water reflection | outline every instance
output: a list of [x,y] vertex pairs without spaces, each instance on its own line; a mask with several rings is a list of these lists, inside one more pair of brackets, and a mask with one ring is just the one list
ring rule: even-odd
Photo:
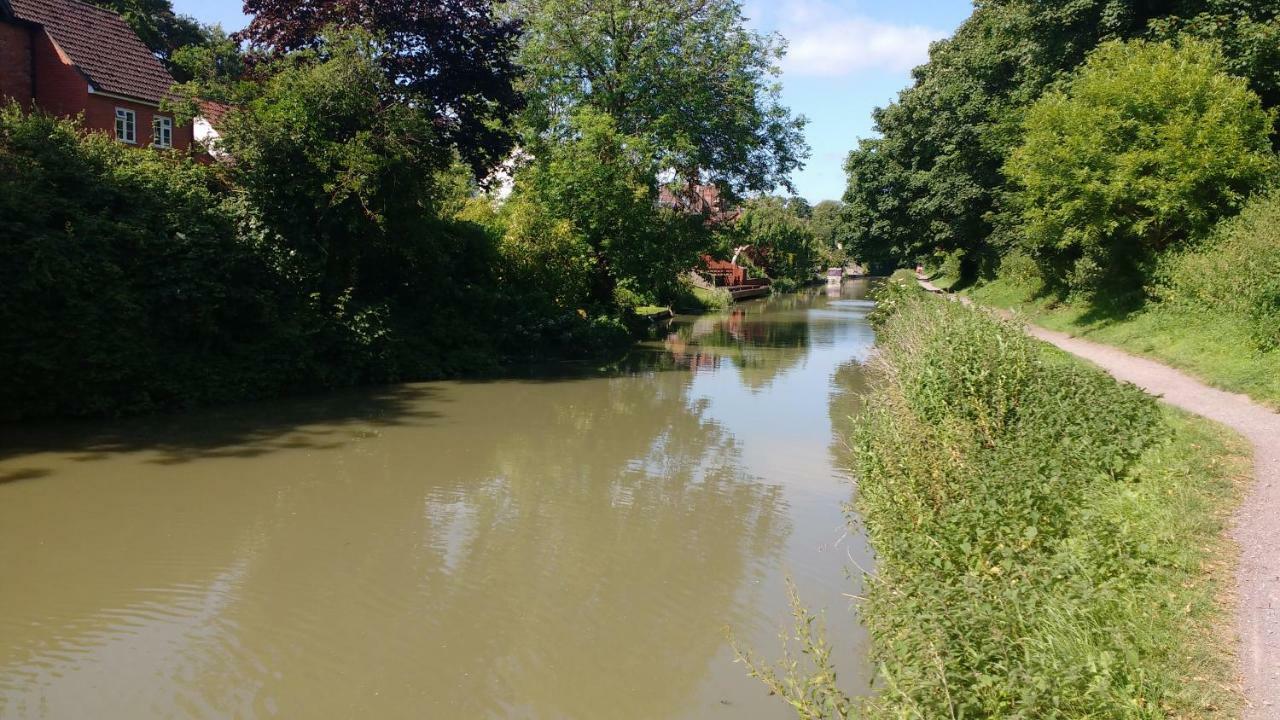
[[858,284],[838,300],[819,291],[740,306],[720,316],[678,320],[665,340],[643,347],[618,368],[519,381],[414,385],[164,419],[5,434],[1,458],[0,511],[0,717],[691,717],[786,717],[786,711],[732,664],[721,630],[727,623],[766,653],[786,617],[780,579],[790,572],[810,601],[830,607],[850,685],[857,690],[861,635],[844,610],[850,588],[842,571],[851,557],[865,563],[865,548],[843,534],[839,505],[850,493],[836,441],[847,430],[836,409],[859,391],[857,364],[871,343]]

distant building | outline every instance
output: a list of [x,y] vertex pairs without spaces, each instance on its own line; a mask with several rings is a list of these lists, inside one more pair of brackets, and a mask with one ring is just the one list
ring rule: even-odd
[[218,146],[221,135],[218,129],[221,125],[223,119],[230,108],[218,102],[203,100],[199,102],[200,115],[195,118],[193,124],[193,139],[196,145],[203,149],[211,157],[215,159],[224,159],[227,153]]
[[708,225],[720,225],[729,224],[737,220],[742,211],[723,197],[718,187],[714,185],[694,185],[674,190],[664,185],[659,192],[658,204],[663,206],[704,217]]
[[74,0],[0,0],[0,96],[17,100],[26,109],[36,108],[58,116],[82,115],[86,129],[102,132],[122,143],[137,147],[188,150],[194,141],[192,125],[177,125],[172,115],[160,111],[161,101],[167,97],[175,80],[118,14]]

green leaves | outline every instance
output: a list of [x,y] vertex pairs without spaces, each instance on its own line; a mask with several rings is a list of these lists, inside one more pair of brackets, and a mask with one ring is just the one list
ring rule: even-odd
[[1277,165],[1270,149],[1271,118],[1244,80],[1227,76],[1221,54],[1210,44],[1187,40],[1180,44],[1135,42],[1104,44],[1062,89],[1045,95],[1027,113],[1025,142],[1011,155],[1005,170],[1017,189],[1015,198],[1023,223],[1023,242],[1052,280],[1073,290],[1093,290],[1094,278],[1103,273],[1123,275],[1168,248],[1202,239],[1219,218],[1237,211],[1249,193],[1262,185]]
[[534,133],[561,139],[572,137],[572,118],[587,107],[613,118],[620,133],[643,141],[653,163],[663,170],[673,170],[683,182],[718,182],[738,192],[769,192],[779,185],[789,187],[789,174],[801,165],[808,151],[801,136],[805,119],[794,117],[780,101],[777,62],[784,48],[780,37],[761,35],[748,29],[738,0],[646,0],[623,3],[600,3],[587,0],[520,0],[515,11],[525,22],[525,37],[520,59],[528,74],[526,87],[530,100],[526,123]]

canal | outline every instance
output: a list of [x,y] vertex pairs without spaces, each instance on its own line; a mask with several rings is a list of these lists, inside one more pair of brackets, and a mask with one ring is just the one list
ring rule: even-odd
[[0,428],[0,718],[788,718],[789,709],[735,663],[725,628],[765,659],[780,655],[779,631],[790,626],[784,579],[792,577],[807,605],[825,609],[843,687],[867,693],[866,639],[850,607],[870,554],[842,514],[854,491],[846,442],[862,391],[861,363],[873,346],[866,281],[848,281],[839,289],[817,289],[742,304],[720,314],[676,319],[659,341],[643,344],[616,368],[497,381],[414,384],[165,417],[103,423]]

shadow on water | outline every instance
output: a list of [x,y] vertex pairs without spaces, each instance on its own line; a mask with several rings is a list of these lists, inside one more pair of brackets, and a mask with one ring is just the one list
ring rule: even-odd
[[[162,465],[181,465],[205,459],[261,457],[278,451],[301,450],[323,451],[341,449],[376,428],[399,426],[425,426],[446,416],[447,383],[420,383],[338,391],[322,395],[272,400],[180,414],[169,414],[104,422],[100,420],[42,421],[0,426],[0,462],[41,453],[69,454],[77,462],[93,462],[118,454],[146,452],[153,454],[146,462]],[[815,288],[740,304],[713,314],[676,317],[661,340],[639,344],[620,359],[605,363],[568,362],[515,368],[506,377],[464,379],[457,382],[467,385],[500,383],[555,384],[658,372],[696,372],[718,368],[726,361],[743,372],[743,381],[755,391],[768,387],[775,378],[801,362],[814,339],[815,326],[807,311],[823,290]],[[53,471],[36,465],[0,469],[0,484],[47,478]]]
[[[45,452],[72,453],[75,461],[90,462],[118,454],[145,451],[157,454],[149,462],[170,466],[211,458],[254,458],[279,450],[329,450],[344,447],[366,428],[426,424],[442,416],[433,406],[443,402],[438,388],[424,385],[400,385],[340,392],[326,395],[247,404],[183,414],[132,418],[109,424],[100,421],[40,422],[4,427],[0,445],[0,460]],[[25,468],[0,473],[0,483],[44,477],[51,472],[40,468]]]
[[[838,503],[848,498],[846,446],[863,383],[857,362],[871,344],[860,294],[816,290],[740,305],[715,315],[677,318],[661,339],[643,344],[617,364],[561,366],[517,378],[394,386],[125,422],[0,429],[0,492],[0,585],[25,591],[0,594],[0,695],[14,716],[135,717],[138,706],[169,716],[315,717],[358,706],[369,716],[477,717],[772,718],[785,714],[733,660],[721,629],[727,625],[765,654],[788,619],[783,578],[793,576],[807,600],[827,607],[849,669],[863,646],[847,608],[846,559],[868,568],[866,548],[846,537]],[[851,692],[868,673],[854,671]]]

